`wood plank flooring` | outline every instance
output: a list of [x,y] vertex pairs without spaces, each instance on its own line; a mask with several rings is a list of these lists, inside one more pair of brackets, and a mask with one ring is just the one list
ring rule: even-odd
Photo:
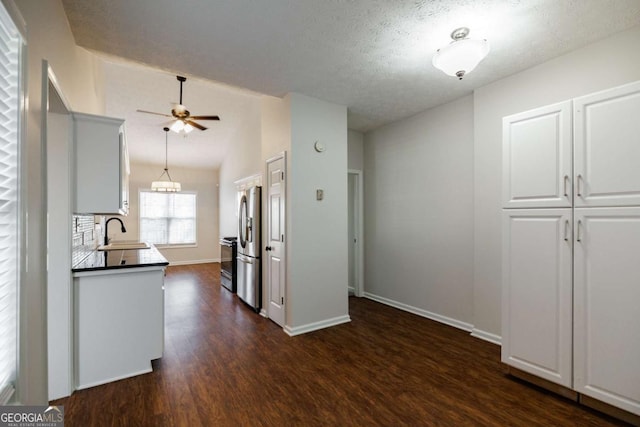
[[70,397],[52,403],[65,406],[65,426],[440,426],[611,426],[623,423],[505,375],[501,364],[499,347],[472,337],[468,333],[365,299],[350,297],[351,323],[295,337],[289,337],[276,324],[256,314],[220,285],[218,264],[168,267],[165,285],[166,297],[165,356],[152,364],[155,372],[76,392]]

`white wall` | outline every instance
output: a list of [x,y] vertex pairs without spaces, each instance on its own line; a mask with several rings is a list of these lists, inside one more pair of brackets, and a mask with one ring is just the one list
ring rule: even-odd
[[71,315],[73,308],[70,267],[72,263],[71,246],[64,244],[70,242],[72,232],[70,215],[72,202],[71,197],[71,180],[72,124],[70,115],[50,112],[47,116],[47,155],[49,165],[58,165],[59,167],[49,167],[47,173],[47,181],[50,187],[58,190],[48,192],[48,206],[49,222],[56,225],[48,229],[49,254],[47,280],[48,365],[49,369],[48,397],[52,400],[70,395],[72,391],[72,351],[73,345]]
[[[261,134],[262,142],[262,159],[263,167],[266,168],[266,161],[278,155],[283,152],[287,153],[285,168],[288,174],[291,164],[291,158],[290,154],[291,148],[291,119],[289,98],[279,98],[268,96],[263,96],[261,102],[262,130]],[[262,234],[262,242],[268,242],[268,228],[266,224],[266,215],[269,203],[266,191],[266,178],[265,176],[262,198],[263,225]],[[263,271],[263,284],[262,307],[268,307],[269,293],[266,286],[267,281],[266,277],[268,260],[266,256],[263,256],[262,273]],[[285,197],[285,225],[288,221],[288,217],[291,213],[291,204],[287,202],[287,197]],[[287,256],[285,256],[285,275],[284,282],[285,289],[290,278],[289,266],[286,262]],[[287,195],[291,192],[287,185]]]
[[363,149],[364,135],[360,132],[352,130],[348,130],[348,169],[357,170],[363,170],[364,166],[364,153]]
[[[218,171],[214,169],[187,168],[176,166],[170,168],[171,178],[181,183],[183,191],[197,191],[197,247],[173,248],[157,248],[172,265],[208,262],[219,262],[220,256],[218,225],[219,227],[218,208]],[[118,227],[112,225],[109,230],[110,238],[117,240],[139,240],[139,190],[149,190],[151,182],[158,179],[163,170],[163,166],[140,163],[131,163],[130,188],[130,210],[128,216],[122,218],[128,232],[122,233]]]
[[247,119],[243,126],[239,127],[225,158],[219,170],[219,186],[220,228],[220,236],[237,236],[237,211],[236,201],[237,191],[234,181],[263,172],[261,140],[262,127],[261,116],[261,101],[260,97],[256,97],[247,103]]
[[291,147],[291,126],[290,105],[289,98],[279,98],[268,96],[263,96],[261,100],[261,110],[262,126],[261,130],[262,146],[261,145],[263,163],[270,158],[284,151],[289,151]]
[[[287,151],[287,231],[286,235],[287,265],[286,288],[286,331],[291,334],[303,333],[309,330],[348,321],[347,272],[347,139],[346,108],[298,94],[290,94],[281,99],[267,96],[261,98],[261,142],[239,145],[227,157],[220,172],[220,188],[221,230],[225,227],[235,233],[236,223],[236,191],[232,181],[258,173],[263,175],[266,160],[282,152]],[[323,141],[328,148],[324,153],[318,154],[312,147],[317,140]],[[325,201],[315,201],[316,189],[325,189]],[[229,187],[223,189],[223,173]]]
[[383,127],[366,134],[364,142],[365,256],[365,292],[369,297],[466,328],[473,320],[473,98],[468,96],[447,104],[433,108],[415,116]]
[[[26,226],[29,239],[26,256],[28,260],[29,270],[23,277],[21,296],[19,395],[20,402],[24,404],[44,404],[48,401],[47,390],[46,303],[46,273],[45,269],[46,249],[46,206],[43,201],[45,190],[45,178],[43,174],[45,163],[41,150],[42,136],[41,132],[42,116],[46,109],[42,104],[42,59],[48,60],[57,77],[62,91],[73,110],[98,114],[103,113],[102,79],[93,55],[75,45],[61,1],[20,0],[15,3],[26,23],[28,36],[27,79],[28,96],[27,133],[25,156],[27,178],[25,190],[29,214]],[[58,224],[49,224],[54,228]]]
[[502,166],[501,139],[501,120],[503,116],[567,99],[640,79],[640,26],[556,58],[548,62],[496,82],[476,90],[474,96],[474,193],[475,207],[474,230],[474,326],[481,333],[500,335],[501,302],[501,170]]
[[[289,277],[286,295],[286,330],[294,335],[316,325],[328,325],[348,321],[347,192],[347,108],[298,94],[289,94],[288,97],[291,109],[291,159],[287,187],[288,216],[287,221],[288,238],[287,246]],[[325,144],[326,150],[321,153],[315,151],[314,144],[317,140]],[[324,189],[324,200],[316,201],[316,189]]]

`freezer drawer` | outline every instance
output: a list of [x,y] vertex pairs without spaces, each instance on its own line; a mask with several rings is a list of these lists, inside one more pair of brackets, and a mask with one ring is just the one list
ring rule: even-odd
[[239,254],[237,255],[237,272],[238,276],[237,285],[237,295],[245,302],[255,310],[259,311],[261,307],[261,266],[260,259]]

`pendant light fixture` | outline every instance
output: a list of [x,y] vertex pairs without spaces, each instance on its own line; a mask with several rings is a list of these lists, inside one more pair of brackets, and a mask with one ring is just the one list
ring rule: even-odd
[[[163,172],[157,181],[153,181],[151,187],[151,191],[164,192],[177,192],[181,191],[181,183],[172,181],[169,173],[168,164],[168,131],[171,130],[167,127],[164,127],[165,135],[165,167]],[[167,179],[162,181],[162,179],[165,174]]]
[[469,33],[469,28],[462,27],[455,30],[451,33],[452,42],[448,45],[438,50],[434,56],[432,62],[435,67],[441,70],[448,75],[457,77],[461,80],[463,76],[470,72],[486,57],[490,50],[489,43],[485,40],[469,39],[467,37]]

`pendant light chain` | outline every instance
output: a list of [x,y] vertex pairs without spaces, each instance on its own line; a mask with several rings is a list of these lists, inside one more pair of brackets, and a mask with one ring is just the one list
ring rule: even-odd
[[[165,167],[163,172],[158,179],[158,181],[153,181],[151,187],[152,191],[167,192],[177,192],[181,191],[181,184],[172,180],[169,172],[168,163],[168,135],[169,127],[162,128],[165,132]],[[162,177],[166,174],[168,180],[166,181],[162,180]]]
[[165,169],[164,169],[170,182],[172,180],[169,173],[168,166],[168,134],[169,128],[164,127],[165,133]]

